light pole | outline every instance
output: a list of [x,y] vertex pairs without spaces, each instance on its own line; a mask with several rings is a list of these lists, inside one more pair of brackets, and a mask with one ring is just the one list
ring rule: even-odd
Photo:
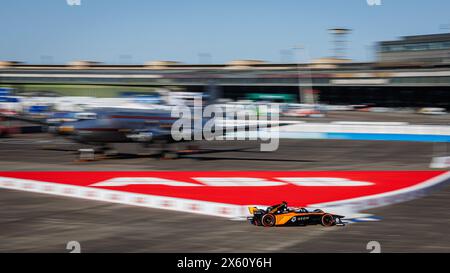
[[306,76],[307,77],[303,77],[305,82],[303,86],[302,85],[302,77],[303,75],[301,69],[301,56],[300,52],[303,51],[305,55],[305,56],[309,56],[307,50],[304,46],[300,44],[293,47],[293,51],[297,52],[297,65],[298,79],[298,83],[300,103],[315,104],[315,101],[314,94],[308,94],[304,91],[313,92],[312,85],[312,77],[310,68],[308,66],[307,61],[305,61],[306,66],[304,71]]

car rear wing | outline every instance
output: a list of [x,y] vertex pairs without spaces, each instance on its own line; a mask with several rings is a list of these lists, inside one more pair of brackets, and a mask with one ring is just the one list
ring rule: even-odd
[[259,209],[256,207],[248,207],[248,209],[251,215],[252,215]]

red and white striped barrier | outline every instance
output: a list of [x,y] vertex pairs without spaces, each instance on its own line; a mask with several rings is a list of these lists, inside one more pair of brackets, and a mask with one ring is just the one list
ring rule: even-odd
[[233,218],[247,216],[247,205],[269,206],[282,201],[288,201],[290,205],[301,207],[320,207],[336,212],[355,213],[364,209],[387,205],[412,199],[422,195],[427,191],[448,181],[450,177],[450,173],[435,171],[344,171],[294,172],[233,172],[0,172],[0,188],[42,193],[130,205]]

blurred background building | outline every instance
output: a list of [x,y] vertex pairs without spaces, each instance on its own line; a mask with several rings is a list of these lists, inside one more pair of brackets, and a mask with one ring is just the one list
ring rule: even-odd
[[255,98],[255,94],[264,94],[284,102],[296,102],[300,100],[299,87],[308,92],[312,92],[318,102],[326,104],[365,104],[386,107],[443,107],[450,110],[450,33],[433,35],[410,36],[397,41],[381,42],[378,47],[378,59],[373,62],[353,62],[347,59],[333,57],[317,59],[302,63],[271,63],[260,60],[237,60],[222,64],[186,64],[174,61],[151,61],[144,64],[116,65],[104,64],[85,60],[58,65],[54,64],[38,65],[13,62],[0,62],[0,86],[12,87],[19,92],[42,91],[59,93],[63,95],[75,95],[109,97],[116,96],[122,92],[138,89],[151,92],[152,88],[166,87],[176,91],[199,92],[203,91],[205,86],[213,82],[221,87],[224,97],[235,100]]
[[416,36],[407,36],[395,41],[384,41],[379,43],[378,52],[378,56],[379,62],[415,62],[438,63],[450,63],[450,33],[445,34],[422,35]]

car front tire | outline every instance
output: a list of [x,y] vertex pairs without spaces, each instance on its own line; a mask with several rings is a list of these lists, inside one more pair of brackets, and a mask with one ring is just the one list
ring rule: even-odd
[[336,222],[334,218],[331,214],[324,214],[321,218],[321,222],[322,226],[326,227],[330,227],[334,225],[335,225]]

